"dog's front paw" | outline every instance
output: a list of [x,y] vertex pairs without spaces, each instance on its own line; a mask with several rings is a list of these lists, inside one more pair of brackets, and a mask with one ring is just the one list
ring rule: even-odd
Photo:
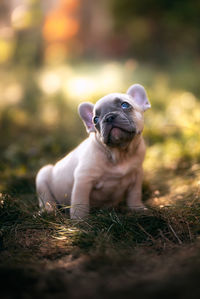
[[51,214],[56,213],[56,204],[47,202],[44,203],[40,204],[39,203],[40,210],[40,214],[45,213]]
[[137,211],[144,211],[149,209],[143,205],[140,206],[137,206],[129,207],[130,210]]
[[134,212],[144,214],[151,212],[150,211],[146,206],[142,205],[139,205],[135,206],[129,206],[129,210],[130,212]]
[[70,218],[74,220],[81,220],[85,218],[89,215],[89,206],[87,205],[73,205],[70,209]]

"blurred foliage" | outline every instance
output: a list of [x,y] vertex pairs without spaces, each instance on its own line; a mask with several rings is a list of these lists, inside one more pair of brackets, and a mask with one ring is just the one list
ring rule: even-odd
[[[73,0],[59,0],[48,10],[45,3],[37,0],[29,1],[19,1],[19,5],[14,7],[4,0],[0,10],[1,15],[9,25],[0,28],[0,62],[2,66],[0,73],[0,89],[1,93],[0,110],[0,132],[1,136],[0,149],[0,190],[12,192],[34,192],[34,177],[39,168],[44,164],[58,160],[81,141],[86,135],[84,127],[77,114],[77,106],[82,101],[90,101],[94,102],[107,93],[114,92],[125,92],[130,85],[137,82],[145,86],[153,108],[145,113],[146,124],[144,134],[148,149],[144,166],[149,182],[154,180],[147,174],[156,175],[157,171],[172,171],[194,167],[200,162],[200,138],[198,132],[200,117],[199,53],[198,55],[200,37],[198,12],[199,4],[194,1],[159,1],[155,0],[139,2],[135,1],[110,1],[99,4],[87,0],[87,7],[82,8],[82,2]],[[107,26],[101,33],[102,20],[92,22],[92,16],[98,18],[99,13],[106,18],[105,23],[110,19],[115,28]],[[112,60],[104,48],[105,45],[112,49]],[[93,23],[96,29],[99,33],[97,44],[97,35],[90,30]],[[101,59],[96,59],[98,51],[102,51]],[[196,182],[199,176],[196,171]],[[145,63],[140,61],[145,57]],[[163,61],[168,63],[163,67]],[[89,52],[93,58],[88,57]]]

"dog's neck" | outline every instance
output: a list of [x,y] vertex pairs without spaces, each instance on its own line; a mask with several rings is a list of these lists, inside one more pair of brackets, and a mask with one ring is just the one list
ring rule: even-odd
[[136,135],[132,141],[125,146],[121,147],[109,147],[104,144],[97,138],[96,134],[94,134],[94,137],[96,142],[101,149],[105,154],[110,162],[114,164],[116,164],[124,162],[124,161],[129,159],[137,150],[142,140],[142,138],[141,134]]

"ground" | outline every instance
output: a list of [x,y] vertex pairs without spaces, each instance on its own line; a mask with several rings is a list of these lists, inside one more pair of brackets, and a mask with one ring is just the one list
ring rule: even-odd
[[[143,199],[150,211],[143,213],[129,213],[124,206],[117,210],[93,210],[88,218],[82,221],[69,220],[68,207],[61,209],[53,215],[41,214],[38,208],[34,181],[37,170],[44,164],[56,161],[86,136],[82,125],[70,103],[65,104],[62,98],[55,102],[58,118],[52,126],[49,116],[44,120],[39,114],[36,101],[32,108],[26,101],[32,92],[37,93],[32,87],[24,91],[25,97],[22,103],[1,108],[1,141],[0,185],[1,189],[0,208],[0,256],[1,298],[148,298],[167,298],[173,296],[177,298],[197,298],[200,294],[199,282],[200,277],[200,138],[198,133],[200,111],[198,78],[193,67],[190,71],[182,69],[176,73],[173,69],[162,73],[157,70],[153,71],[143,67],[139,67],[130,74],[129,81],[139,82],[147,86],[153,109],[146,112],[144,137],[147,145],[147,153],[144,165]],[[188,84],[188,73],[194,76],[193,85]],[[44,107],[52,105],[48,100]],[[123,78],[123,64],[120,69]]]

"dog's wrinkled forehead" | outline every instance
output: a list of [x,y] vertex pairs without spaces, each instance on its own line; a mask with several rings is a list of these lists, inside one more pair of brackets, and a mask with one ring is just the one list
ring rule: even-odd
[[107,113],[118,110],[121,103],[125,102],[125,101],[132,105],[134,107],[133,102],[128,94],[116,93],[111,93],[113,94],[109,94],[103,97],[97,101],[94,107],[94,111],[96,115],[100,115],[100,114],[104,115]]

